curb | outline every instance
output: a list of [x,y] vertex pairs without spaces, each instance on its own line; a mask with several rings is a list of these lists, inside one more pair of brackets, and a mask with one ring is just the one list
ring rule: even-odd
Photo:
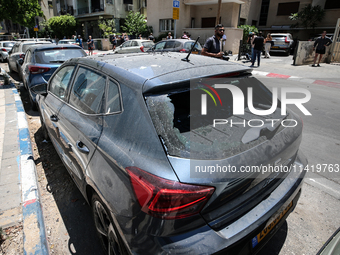
[[320,80],[305,78],[295,76],[285,75],[279,74],[253,70],[252,73],[254,75],[262,76],[272,78],[276,78],[290,80],[305,82],[305,83],[321,85],[329,87],[340,88],[340,83],[333,82]]
[[48,249],[42,210],[38,185],[36,171],[30,139],[29,131],[25,113],[21,99],[15,86],[11,83],[17,109],[18,129],[19,137],[18,135],[19,142],[20,154],[18,162],[20,169],[20,176],[22,187],[23,234],[24,240],[23,239],[24,253],[25,255],[34,254],[49,254]]

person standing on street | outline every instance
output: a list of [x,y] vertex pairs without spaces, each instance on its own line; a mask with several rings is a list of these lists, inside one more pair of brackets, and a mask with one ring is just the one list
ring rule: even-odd
[[[327,47],[331,44],[332,44],[332,40],[328,37],[326,36],[327,32],[325,31],[323,31],[322,36],[318,38],[317,39],[314,44],[313,51],[315,50],[315,54],[314,63],[312,66],[313,67],[315,67],[316,61],[319,54],[319,58],[317,66],[320,67],[320,64],[319,64],[322,58],[323,54],[325,54],[326,48]],[[316,51],[315,49],[316,46]]]
[[90,56],[93,55],[94,46],[94,42],[91,35],[90,35],[88,40],[87,41],[89,53]]
[[257,57],[257,63],[259,68],[260,64],[261,53],[263,49],[264,42],[264,38],[262,36],[262,32],[259,32],[257,37],[253,40],[254,49],[252,57],[252,65],[249,67],[254,67],[254,63],[255,63]]
[[113,52],[116,48],[117,42],[116,34],[113,34],[112,40],[113,50]]
[[254,47],[253,42],[256,37],[256,36],[254,32],[249,32],[249,34],[248,38],[247,43],[250,43],[251,53],[251,58],[253,57]]
[[166,38],[167,40],[172,39],[172,37],[171,32],[169,32],[167,37]]
[[153,33],[150,33],[149,37],[147,38],[150,40],[154,42],[155,42],[155,37],[154,39]]
[[266,38],[264,42],[265,44],[265,58],[269,58],[270,56],[270,54],[269,54],[272,44],[272,37],[270,33],[268,33]]
[[76,42],[82,49],[83,47],[82,40],[80,35],[79,34],[77,40],[76,38]]
[[223,54],[222,50],[221,52],[220,41],[224,34],[225,29],[224,28],[222,24],[219,24],[215,26],[215,34],[207,39],[202,50],[201,55],[206,56],[218,58],[222,58]]

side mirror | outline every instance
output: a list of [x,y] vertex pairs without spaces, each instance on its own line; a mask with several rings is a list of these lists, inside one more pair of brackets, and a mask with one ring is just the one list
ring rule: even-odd
[[33,93],[38,94],[45,97],[47,94],[47,83],[42,83],[44,84],[41,84],[34,86],[29,89],[31,89]]
[[23,59],[19,59],[18,62],[21,66],[22,65],[24,61]]

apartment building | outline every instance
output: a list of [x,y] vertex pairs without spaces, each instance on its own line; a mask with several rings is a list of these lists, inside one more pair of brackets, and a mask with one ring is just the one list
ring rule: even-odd
[[[179,18],[176,22],[176,36],[180,38],[184,31],[191,33],[191,38],[195,39],[200,35],[200,43],[204,43],[206,39],[214,34],[214,29],[218,8],[218,0],[180,0],[179,14]],[[228,38],[223,50],[230,50],[234,53],[238,53],[239,42],[242,38],[242,30],[237,28],[239,20],[240,4],[245,2],[242,0],[222,0],[221,16],[219,22],[224,25],[226,30],[225,33]],[[157,36],[164,33],[175,32],[173,16],[173,0],[148,0],[148,17],[147,21],[148,25],[153,27],[154,35]]]
[[[340,0],[245,0],[245,3],[241,5],[240,20],[240,24],[256,25],[261,30],[267,32],[288,32],[293,34],[293,37],[304,40],[308,39],[311,35],[320,33],[325,29],[329,34],[334,32],[337,20],[340,16]],[[307,4],[320,5],[325,11],[325,16],[322,22],[318,24],[315,30],[310,29],[306,30],[304,27],[290,27],[297,22],[289,19],[290,14],[301,11]]]

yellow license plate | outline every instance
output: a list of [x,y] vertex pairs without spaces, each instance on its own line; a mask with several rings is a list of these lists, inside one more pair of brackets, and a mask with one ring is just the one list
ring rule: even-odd
[[192,54],[198,54],[198,51],[192,51]]
[[278,49],[280,47],[276,46],[274,46],[270,48],[274,49]]
[[269,233],[280,221],[293,205],[293,200],[275,219],[268,225],[256,236],[252,239],[252,247],[254,248],[257,244],[263,240],[265,236],[269,234]]

